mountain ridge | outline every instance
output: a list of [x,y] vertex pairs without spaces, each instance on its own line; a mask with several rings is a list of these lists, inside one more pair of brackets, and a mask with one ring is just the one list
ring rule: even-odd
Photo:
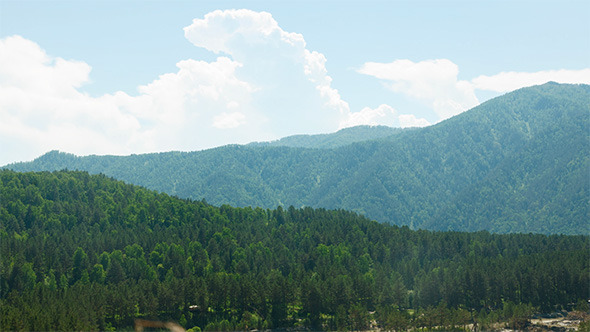
[[[56,153],[45,155],[30,163],[13,164],[6,167],[18,170],[53,170],[62,168],[86,170],[92,173],[101,173],[184,198],[205,199],[212,204],[221,205],[274,207],[278,205],[304,206],[348,209],[382,222],[436,230],[560,233],[590,233],[584,221],[590,216],[587,200],[590,164],[587,153],[590,149],[589,139],[590,85],[547,84],[521,89],[485,102],[471,110],[432,126],[413,130],[406,130],[374,140],[360,141],[332,148],[308,149],[302,147],[234,145],[195,152],[173,152],[122,157],[108,156],[78,157]],[[514,190],[517,185],[525,189]],[[572,205],[566,210],[565,203]]]
[[265,142],[253,142],[245,145],[254,147],[273,146],[299,147],[306,148],[311,148],[326,149],[339,147],[359,142],[379,139],[395,135],[403,131],[411,130],[414,128],[408,128],[404,129],[385,126],[378,126],[361,125],[342,129],[334,133],[310,135],[294,135],[285,137],[277,140]]

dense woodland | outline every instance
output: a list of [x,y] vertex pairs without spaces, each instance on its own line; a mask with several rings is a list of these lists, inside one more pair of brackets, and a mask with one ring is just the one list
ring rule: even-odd
[[277,209],[216,207],[204,202],[172,197],[98,175],[70,171],[30,173],[21,173],[0,170],[0,329],[6,330],[102,330],[131,328],[134,318],[173,320],[186,328],[217,330],[293,327],[334,330],[365,329],[375,324],[383,328],[400,330],[411,326],[457,328],[473,323],[483,326],[497,320],[517,320],[536,312],[548,312],[569,307],[590,295],[590,238],[586,236],[507,234],[414,231],[406,227],[384,225],[348,211],[290,207]]
[[[521,89],[486,102],[473,109],[433,126],[418,129],[391,131],[387,138],[388,129],[362,127],[329,135],[292,137],[272,143],[241,146],[227,146],[198,152],[175,152],[125,156],[95,156],[79,157],[54,151],[31,162],[8,165],[7,168],[19,171],[85,170],[91,173],[102,173],[115,178],[180,197],[195,200],[205,199],[215,205],[275,207],[302,206],[350,210],[381,222],[408,226],[413,229],[468,231],[486,230],[497,233],[589,234],[590,206],[588,202],[590,173],[590,85],[547,84]],[[350,144],[337,146],[337,142]]]

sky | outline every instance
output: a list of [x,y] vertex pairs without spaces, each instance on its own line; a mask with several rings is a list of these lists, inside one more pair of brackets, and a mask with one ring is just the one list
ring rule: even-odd
[[0,165],[31,160],[53,149],[80,155],[122,155],[168,151],[194,151],[223,145],[272,140],[291,135],[327,133],[355,125],[385,125],[393,127],[421,127],[436,124],[494,97],[520,88],[550,81],[590,84],[590,1],[502,1],[175,1],[87,0],[65,1],[0,0]]

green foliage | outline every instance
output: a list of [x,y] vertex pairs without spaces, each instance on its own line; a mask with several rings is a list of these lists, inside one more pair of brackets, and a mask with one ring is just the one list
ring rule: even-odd
[[379,313],[379,321],[382,322],[383,327],[387,330],[396,331],[406,331],[410,324],[410,318],[407,312],[396,307],[391,308],[382,308]]
[[535,311],[533,307],[529,304],[515,304],[510,301],[504,303],[503,314],[504,318],[508,320],[508,327],[515,330],[524,330],[530,323],[530,318]]
[[590,304],[587,300],[583,299],[580,299],[576,304],[575,309],[576,311],[585,312],[589,312],[590,310]]
[[188,332],[201,332],[201,328],[199,326],[195,326],[191,328],[186,330]]
[[[289,137],[275,142],[242,146],[235,145],[188,153],[175,152],[125,156],[93,156],[81,157],[52,151],[30,163],[13,164],[6,167],[21,171],[35,171],[69,169],[85,170],[91,173],[103,173],[125,181],[184,198],[207,201],[216,205],[275,207],[279,205],[299,207],[303,206],[351,210],[381,222],[410,226],[414,229],[473,231],[485,230],[500,233],[589,234],[588,222],[590,218],[589,192],[590,166],[590,85],[548,84],[522,89],[491,100],[469,111],[430,127],[410,130],[364,127],[350,128],[331,135]],[[34,203],[39,200],[39,192],[32,185],[24,194],[25,202]],[[136,218],[144,222],[151,216],[146,207],[138,207]],[[33,211],[25,211],[24,227],[38,222]],[[93,217],[98,221],[105,220],[104,212],[98,210]],[[126,212],[123,206],[113,217],[122,218]],[[72,220],[53,220],[68,223]]]
[[85,172],[19,173],[5,170],[0,172],[0,326],[4,330],[106,330],[131,328],[135,318],[170,320],[204,330],[235,330],[304,327],[319,329],[344,330],[373,328],[373,322],[386,329],[431,328],[457,329],[476,319],[492,322],[504,320],[517,327],[534,311],[550,311],[584,299],[590,291],[590,239],[586,236],[518,234],[496,235],[486,232],[468,233],[413,231],[408,228],[381,224],[348,211],[290,207],[278,209],[215,207],[201,201],[184,200]]

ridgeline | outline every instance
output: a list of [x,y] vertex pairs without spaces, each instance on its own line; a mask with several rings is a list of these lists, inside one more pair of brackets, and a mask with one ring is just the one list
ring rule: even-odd
[[484,230],[503,233],[590,234],[589,220],[590,146],[590,85],[547,84],[521,89],[494,99],[439,124],[425,128],[405,130],[366,127],[354,128],[327,135],[290,137],[275,142],[228,146],[196,152],[173,152],[125,156],[90,156],[84,157],[53,151],[31,162],[14,164],[4,167],[18,171],[49,171],[65,169],[102,173],[115,178],[180,197],[206,201],[216,205],[228,204],[233,206],[273,208],[293,206],[350,210],[381,222],[408,226],[413,229],[472,231]]

